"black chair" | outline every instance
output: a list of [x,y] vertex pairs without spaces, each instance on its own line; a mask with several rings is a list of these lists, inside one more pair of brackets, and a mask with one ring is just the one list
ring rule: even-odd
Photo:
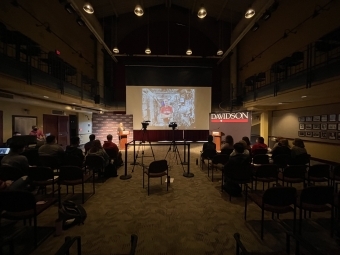
[[93,172],[98,174],[98,177],[104,173],[104,160],[101,156],[93,154],[88,154],[85,159],[85,168],[87,171],[92,170]]
[[117,159],[118,154],[117,150],[116,150],[112,148],[106,148],[105,151],[108,155],[110,158],[111,161],[113,162],[109,162],[114,164],[116,159]]
[[303,183],[305,187],[305,182],[306,170],[307,166],[305,165],[291,165],[284,168],[284,170],[278,173],[278,179],[282,181],[282,187],[286,181],[288,187],[289,182],[292,186],[293,183]]
[[309,186],[312,181],[314,185],[315,183],[316,182],[327,182],[327,185],[330,185],[330,166],[326,164],[318,164],[310,166],[307,175],[307,181]]
[[301,192],[297,200],[297,206],[300,210],[299,229],[300,234],[302,230],[302,211],[309,211],[311,216],[311,212],[322,212],[331,211],[331,236],[333,236],[334,228],[334,200],[335,194],[332,186],[309,186],[311,187],[304,188]]
[[256,154],[258,155],[254,155],[253,158],[253,164],[269,164],[269,156],[265,154]]
[[54,196],[55,190],[55,186],[54,186],[57,182],[58,181],[58,177],[53,175],[55,174],[54,173],[52,169],[48,167],[39,166],[35,166],[29,168],[28,176],[32,182],[33,185],[37,185],[44,190],[46,195],[46,186],[51,185],[52,185],[52,196]]
[[204,160],[208,160],[208,172],[210,168],[210,160],[211,162],[213,158],[217,153],[215,149],[206,149],[205,151],[201,152],[201,157],[200,161],[201,169],[203,169],[203,164]]
[[58,173],[62,160],[61,162],[61,158],[59,156],[43,155],[39,155],[39,159],[40,165],[45,167],[49,167],[53,170],[56,170]]
[[263,154],[267,154],[268,153],[268,149],[256,149],[252,151],[253,158],[255,155]]
[[[229,158],[229,155],[225,154],[217,154],[219,155],[215,155],[212,159],[212,183],[213,181],[214,168],[217,172],[218,169],[222,171],[223,172],[224,165],[228,162]],[[208,178],[209,176],[209,167],[208,169]]]
[[[272,212],[272,218],[274,218],[274,214],[275,212],[279,218],[279,214],[285,214],[283,213],[293,212],[294,218],[294,231],[295,233],[296,219],[296,202],[297,192],[294,187],[273,187],[268,189],[264,192],[253,191],[247,184],[246,189],[245,208],[244,217],[246,221],[247,209],[247,203],[248,197],[258,205],[261,209],[261,239],[263,239],[263,231],[264,215],[264,211]],[[247,192],[249,188],[251,192]]]
[[273,163],[277,165],[282,172],[287,166],[290,162],[291,160],[291,156],[286,154],[282,154],[275,156],[273,159]]
[[26,157],[28,161],[30,166],[36,166],[40,165],[38,150],[36,149],[25,149],[27,150],[23,150],[25,151],[20,154]]
[[292,158],[290,164],[295,165],[306,165],[310,166],[310,159],[311,155],[306,153],[305,153],[297,155],[295,158]]
[[277,166],[274,164],[262,164],[264,165],[257,166],[253,174],[253,181],[255,181],[255,191],[257,188],[257,182],[263,182],[263,191],[264,189],[264,184],[265,182],[268,183],[268,187],[269,189],[269,184],[272,182],[278,183],[278,166]]
[[82,159],[81,158],[71,154],[65,154],[65,155],[61,164],[63,166],[76,166],[82,168],[84,164]]
[[157,160],[152,162],[150,162],[152,163],[148,166],[143,165],[143,189],[144,187],[144,175],[146,174],[148,177],[148,194],[149,196],[150,178],[160,178],[161,180],[161,185],[162,183],[162,177],[165,176],[166,176],[167,180],[167,190],[168,192],[168,187],[170,182],[168,174],[168,168],[167,161],[165,160]]

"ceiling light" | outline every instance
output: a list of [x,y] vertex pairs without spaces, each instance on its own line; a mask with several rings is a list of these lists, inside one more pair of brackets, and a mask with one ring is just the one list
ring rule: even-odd
[[75,13],[75,11],[71,4],[69,3],[67,3],[64,8],[65,8],[66,11],[70,13],[70,14]]
[[186,55],[190,55],[188,56],[192,55],[192,50],[190,48],[186,51]]
[[251,29],[253,32],[257,31],[259,28],[259,24],[257,23],[255,23]]
[[217,52],[218,57],[219,56],[223,55],[223,50],[219,49]]
[[50,98],[47,96],[42,96],[45,98]]
[[250,8],[246,11],[245,16],[245,18],[250,19],[248,18],[252,18],[255,14],[255,10],[251,8]]
[[140,5],[136,5],[135,9],[134,10],[135,15],[139,16],[143,16],[144,12],[141,6]]
[[284,104],[281,102],[279,103],[278,104],[282,105],[280,104]]
[[146,55],[147,54],[151,54],[151,50],[148,46],[145,50]]
[[197,16],[202,19],[205,17],[206,17],[207,13],[206,9],[203,7],[201,7],[198,11]]
[[113,49],[113,52],[117,54],[119,53],[119,49],[115,46]]
[[301,98],[306,98],[308,96],[301,96]]
[[84,11],[89,14],[93,14],[94,12],[94,10],[92,6],[89,2],[85,2],[87,3],[84,3],[83,8]]

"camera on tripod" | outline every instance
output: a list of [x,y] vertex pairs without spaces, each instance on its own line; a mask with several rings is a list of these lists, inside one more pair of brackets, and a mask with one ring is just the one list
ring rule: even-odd
[[177,123],[175,122],[170,122],[169,125],[169,127],[172,127],[173,129],[177,127]]
[[146,129],[150,122],[151,121],[145,121],[141,122],[143,129]]

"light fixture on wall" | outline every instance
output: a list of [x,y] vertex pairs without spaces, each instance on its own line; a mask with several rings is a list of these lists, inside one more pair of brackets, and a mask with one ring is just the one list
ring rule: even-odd
[[[120,53],[119,52],[118,45],[117,47],[118,43],[117,39],[118,23],[118,19],[116,16],[115,29],[115,46],[113,48],[113,52],[116,54]],[[112,26],[113,24],[113,15],[112,17]]]
[[249,19],[253,17],[255,15],[255,11],[253,7],[252,9],[251,3],[245,13],[245,18]]
[[150,7],[148,10],[148,20],[147,35],[147,48],[145,49],[145,53],[149,55],[150,53],[151,55],[151,50],[149,46],[149,38],[150,28],[149,30],[150,26],[150,16],[149,18],[150,14]]
[[142,5],[137,4],[135,7],[134,11],[135,15],[140,16],[138,17],[143,16],[144,12],[142,7],[140,6]]
[[218,50],[216,54],[219,56],[223,55],[224,52],[223,51],[221,45],[222,29],[222,21],[220,21],[219,26],[219,46]]
[[190,47],[190,23],[191,19],[190,10],[189,11],[189,20],[188,25],[189,23],[188,28],[188,48],[186,52],[186,55],[190,56],[191,54],[192,56],[192,51]]
[[94,9],[92,5],[88,2],[85,2],[83,6],[83,10],[87,13],[89,14],[93,14],[94,13]]
[[200,19],[204,19],[202,18],[206,17],[207,13],[206,9],[203,7],[203,4],[200,9],[198,11],[197,15]]

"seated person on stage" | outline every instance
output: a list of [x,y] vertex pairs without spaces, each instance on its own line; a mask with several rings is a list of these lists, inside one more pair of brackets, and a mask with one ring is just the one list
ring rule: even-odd
[[89,151],[92,146],[94,139],[95,141],[95,136],[96,135],[92,134],[89,136],[89,140],[91,140],[85,144],[84,147],[85,151],[85,155],[86,155],[88,151]]
[[295,140],[293,142],[293,146],[291,150],[291,155],[292,159],[296,158],[299,155],[303,154],[307,154],[307,150],[305,148],[304,142],[300,139],[299,138],[295,138]]
[[[224,177],[225,175],[224,183],[225,183],[223,188],[230,194],[234,196],[237,196],[241,194],[242,190],[240,185],[229,180],[233,178],[234,178],[235,171],[250,171],[248,167],[251,161],[251,158],[246,154],[244,152],[245,145],[242,143],[235,143],[234,145],[235,155],[231,156],[230,155],[229,161],[225,164],[224,169]],[[243,175],[246,176],[247,174]]]
[[66,147],[65,154],[66,155],[71,155],[76,157],[79,158],[80,162],[83,162],[84,160],[84,156],[83,152],[79,147],[80,142],[80,138],[78,137],[71,137],[70,141],[70,145]]
[[255,154],[257,149],[268,149],[268,146],[264,143],[264,139],[263,137],[259,137],[256,139],[256,143],[252,146],[252,150],[251,148],[253,154]]
[[116,165],[119,166],[123,165],[122,154],[119,150],[118,146],[114,143],[112,141],[113,137],[110,133],[108,136],[107,134],[107,141],[104,141],[103,147],[104,151],[106,149],[113,149],[116,155],[117,155],[115,159],[114,160]]
[[[244,151],[243,154],[250,156],[250,153],[248,149],[247,150],[248,146],[246,142],[247,141],[241,140],[237,143],[241,143],[244,147]],[[230,157],[232,157],[238,155],[238,154],[235,149],[234,149],[232,153],[231,152]]]
[[[202,152],[201,155],[201,159],[203,163],[204,161],[204,157],[211,156],[213,156],[217,154],[216,149],[216,145],[213,141],[213,137],[212,135],[208,135],[208,141],[203,144]],[[212,153],[211,155],[207,155],[207,153]],[[208,151],[210,152],[207,152]]]
[[100,140],[94,140],[92,146],[86,155],[86,158],[89,155],[97,155],[103,158],[103,167],[107,166],[109,163],[110,159],[108,155],[103,148],[101,144]]
[[64,155],[64,151],[62,147],[58,144],[56,143],[56,139],[54,135],[51,135],[46,138],[46,143],[39,148],[38,151],[39,156],[52,156],[63,157]]
[[289,146],[288,140],[286,139],[280,139],[277,146],[274,147],[271,152],[272,152],[272,156],[273,160],[277,155],[283,155],[283,154],[291,156],[291,150]]
[[234,141],[232,136],[231,135],[227,135],[225,139],[225,141],[221,147],[221,151],[225,149],[233,149]]
[[14,132],[12,135],[12,137],[8,139],[7,138],[6,145],[9,149],[10,147],[10,146],[12,142],[13,139],[12,138],[14,136],[18,136],[22,135],[18,132]]
[[33,135],[36,136],[38,141],[44,140],[45,138],[45,136],[41,130],[35,125],[31,127],[33,128],[32,129],[29,134],[29,135]]

